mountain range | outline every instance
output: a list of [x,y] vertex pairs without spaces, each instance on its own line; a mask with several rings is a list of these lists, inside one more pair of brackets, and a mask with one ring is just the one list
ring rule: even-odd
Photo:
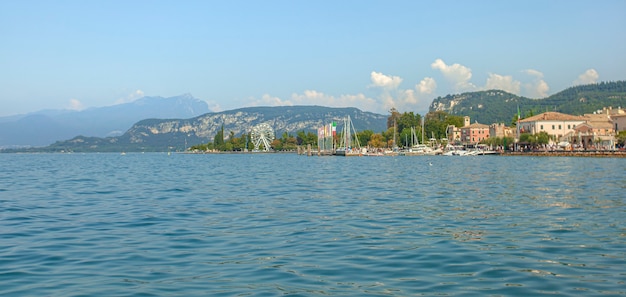
[[[294,133],[301,131],[314,132],[318,128],[332,121],[340,124],[349,114],[357,130],[371,130],[377,133],[386,130],[387,115],[365,112],[355,108],[335,108],[316,106],[251,107],[219,112],[209,112],[207,103],[186,94],[175,97],[145,97],[130,103],[81,111],[47,111],[25,115],[0,118],[0,148],[22,145],[31,147],[46,146],[23,151],[157,151],[182,150],[191,145],[210,142],[223,126],[225,135],[249,133],[253,126],[263,123],[270,124],[278,138],[283,132]],[[471,92],[435,98],[430,106],[430,112],[443,111],[455,115],[470,116],[471,120],[485,124],[500,123],[510,124],[519,111],[522,118],[548,111],[556,111],[576,115],[591,113],[604,107],[626,107],[626,81],[617,81],[572,87],[543,99],[530,99],[499,90]]]
[[363,111],[356,108],[334,108],[318,106],[280,106],[276,107],[250,107],[221,112],[213,112],[189,119],[173,119],[169,120],[155,119],[148,119],[137,122],[121,136],[103,138],[78,136],[66,141],[59,141],[45,148],[35,149],[39,151],[58,152],[62,151],[85,152],[116,152],[123,151],[127,152],[166,151],[181,151],[194,144],[212,142],[214,137],[223,126],[226,137],[232,132],[237,138],[244,133],[249,133],[253,127],[262,123],[267,123],[272,127],[276,135],[281,135],[285,132],[294,134],[300,131],[313,132],[324,125],[334,121],[338,124],[338,129],[342,128],[342,121],[349,115],[355,128],[359,130],[369,129],[378,132],[386,130],[387,116]]
[[205,101],[195,98],[190,93],[178,96],[166,98],[160,97],[143,97],[132,102],[105,107],[91,108],[82,111],[62,110],[45,110],[22,115],[0,117],[0,147],[24,147],[49,145],[56,141],[70,138],[80,135],[99,137],[116,136],[122,135],[128,128],[141,119],[154,118],[189,118],[210,112],[208,105]]

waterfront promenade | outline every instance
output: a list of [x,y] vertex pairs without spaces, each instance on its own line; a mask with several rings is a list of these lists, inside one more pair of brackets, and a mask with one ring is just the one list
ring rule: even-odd
[[564,157],[622,157],[622,158],[626,157],[626,151],[541,151],[519,152],[511,152],[508,151],[500,155],[507,156],[530,156],[553,157],[559,156]]

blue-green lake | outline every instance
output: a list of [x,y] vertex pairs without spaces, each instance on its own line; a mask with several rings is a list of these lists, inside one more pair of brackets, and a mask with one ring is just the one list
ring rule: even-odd
[[400,296],[433,295],[441,296],[532,295],[607,296],[626,295],[626,158],[514,157],[490,156],[460,157],[309,157],[292,154],[213,154],[201,155],[153,153],[139,154],[0,154],[0,296]]

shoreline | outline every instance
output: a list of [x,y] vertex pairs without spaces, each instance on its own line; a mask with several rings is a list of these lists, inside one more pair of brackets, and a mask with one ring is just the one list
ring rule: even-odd
[[499,154],[502,156],[525,156],[548,157],[611,157],[626,158],[626,151],[533,151],[531,152],[506,152]]

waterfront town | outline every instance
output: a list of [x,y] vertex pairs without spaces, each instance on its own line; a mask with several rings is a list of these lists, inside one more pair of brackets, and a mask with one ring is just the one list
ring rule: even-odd
[[[423,130],[421,143],[416,137],[401,147],[397,146],[394,139],[393,145],[385,149],[359,143],[357,133],[351,125],[349,117],[343,125],[344,130],[338,133],[334,130],[334,123],[318,129],[318,138],[317,155],[362,156],[425,155],[468,155],[548,153],[566,155],[582,154],[589,155],[624,155],[623,143],[617,137],[626,130],[626,109],[607,107],[589,114],[584,114],[579,116],[549,111],[522,119],[518,116],[515,125],[508,126],[503,123],[493,123],[489,125],[477,122],[471,123],[470,116],[464,116],[462,125],[447,125],[446,138],[439,139],[431,138],[425,140]],[[308,151],[298,150],[302,154],[311,154],[310,147]],[[340,142],[334,145],[338,134]],[[415,131],[413,127],[411,132],[415,137]]]
[[537,135],[543,132],[549,136],[549,142],[543,146],[546,150],[616,150],[616,135],[621,131],[626,131],[626,109],[608,107],[593,113],[578,116],[555,112],[546,112],[518,120],[516,127],[508,127],[501,123],[486,124],[476,123],[470,123],[470,117],[464,117],[464,127],[448,126],[448,141],[460,143],[467,145],[475,145],[491,137],[512,137],[518,140],[517,145],[522,148],[526,147],[530,144],[519,138],[523,134]]

